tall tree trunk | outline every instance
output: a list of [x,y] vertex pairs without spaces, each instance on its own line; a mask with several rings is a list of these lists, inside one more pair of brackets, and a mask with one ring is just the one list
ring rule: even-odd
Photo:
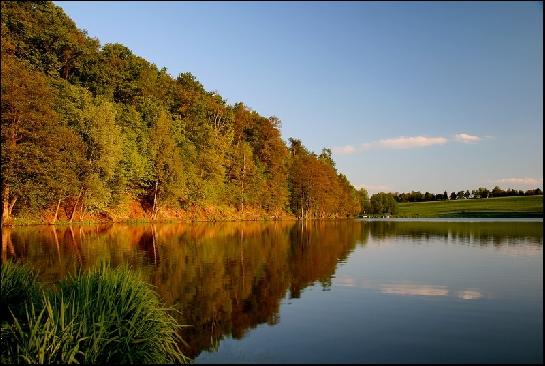
[[9,223],[10,214],[9,205],[9,187],[4,187],[3,191],[2,202],[3,203],[2,208],[2,220],[1,225],[5,225]]
[[152,215],[152,219],[155,220],[157,215],[157,202],[158,184],[158,180],[156,180],[155,187],[154,198],[153,202]]
[[54,216],[52,224],[54,224],[57,220],[59,208],[60,207],[61,199],[59,199],[58,202],[55,213],[55,216]]
[[304,195],[302,191],[301,193],[301,218],[303,221],[304,217]]
[[73,208],[72,212],[70,216],[69,222],[72,223],[73,221],[74,215],[75,217],[75,211],[76,213],[78,203],[79,203],[77,199],[76,201]]
[[79,220],[82,221],[85,213],[85,205],[83,199],[82,199],[80,211]]
[[77,211],[77,206],[83,193],[83,189],[79,191],[81,192],[80,193],[77,198],[72,211],[69,222],[72,223],[73,219],[75,215],[76,209]]
[[12,215],[13,208],[18,198],[19,197],[15,196],[9,205],[9,211],[8,211],[10,218]]

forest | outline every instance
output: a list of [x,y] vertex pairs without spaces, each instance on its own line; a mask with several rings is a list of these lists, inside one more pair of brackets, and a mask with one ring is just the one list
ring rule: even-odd
[[352,216],[362,211],[364,190],[357,191],[343,174],[337,171],[330,149],[324,148],[319,154],[308,150],[299,139],[291,138],[286,142],[281,137],[279,118],[262,116],[242,102],[231,105],[217,92],[209,91],[188,71],[174,78],[167,71],[134,54],[122,44],[102,44],[82,30],[53,2],[1,2],[1,114],[2,224],[12,224],[15,217],[29,217],[52,223],[62,220],[71,222],[96,219],[129,218],[135,211],[150,220],[168,219],[173,212],[192,212],[205,208],[228,208],[244,217],[245,212],[256,212],[265,217],[293,216],[307,218],[343,217]]

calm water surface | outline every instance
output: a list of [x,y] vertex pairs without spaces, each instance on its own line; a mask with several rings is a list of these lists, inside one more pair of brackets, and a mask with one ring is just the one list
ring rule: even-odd
[[192,326],[184,329],[183,336],[188,344],[182,348],[196,363],[219,362],[505,362],[543,363],[543,221],[416,221],[412,220],[364,221],[344,221],[298,222],[133,225],[4,228],[2,232],[2,260],[9,258],[28,263],[38,270],[43,281],[52,284],[78,268],[88,268],[105,259],[114,265],[128,263],[153,285],[165,302],[179,310],[178,321]]

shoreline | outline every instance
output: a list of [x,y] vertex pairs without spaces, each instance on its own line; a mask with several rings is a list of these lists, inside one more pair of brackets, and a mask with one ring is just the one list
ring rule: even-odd
[[216,219],[184,220],[167,219],[161,220],[126,220],[104,221],[97,220],[77,221],[69,222],[63,221],[59,221],[55,223],[41,222],[16,222],[2,225],[2,227],[40,226],[56,226],[97,225],[120,224],[180,224],[184,223],[188,224],[199,223],[233,222],[264,222],[287,221],[299,221],[299,218],[279,218],[271,219],[264,218],[260,219],[224,219],[220,220]]
[[[110,221],[92,220],[68,222],[66,221],[59,221],[55,223],[42,222],[38,221],[22,222],[17,222],[1,225],[7,228],[31,226],[55,226],[59,227],[104,225],[117,224],[133,225],[142,224],[185,224],[208,223],[228,223],[259,222],[263,223],[270,222],[281,222],[292,221],[297,222],[302,220],[296,217],[283,217],[281,218],[236,219],[209,219],[187,220],[172,219],[154,220],[147,220],[143,219],[139,220],[118,220]],[[520,215],[518,216],[416,216],[391,216],[387,217],[379,216],[358,217],[304,218],[305,221],[353,220],[366,221],[417,221],[421,220],[425,221],[436,220],[441,221],[452,220],[457,221],[474,220],[495,221],[493,220],[507,221],[511,220],[518,221],[525,220],[536,221],[542,221],[544,216]]]

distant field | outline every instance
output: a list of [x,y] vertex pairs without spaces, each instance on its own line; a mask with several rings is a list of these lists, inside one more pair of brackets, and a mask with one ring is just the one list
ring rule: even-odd
[[498,198],[439,201],[412,203],[403,203],[399,204],[399,212],[398,217],[514,217],[543,217],[543,195],[537,196],[505,197]]

